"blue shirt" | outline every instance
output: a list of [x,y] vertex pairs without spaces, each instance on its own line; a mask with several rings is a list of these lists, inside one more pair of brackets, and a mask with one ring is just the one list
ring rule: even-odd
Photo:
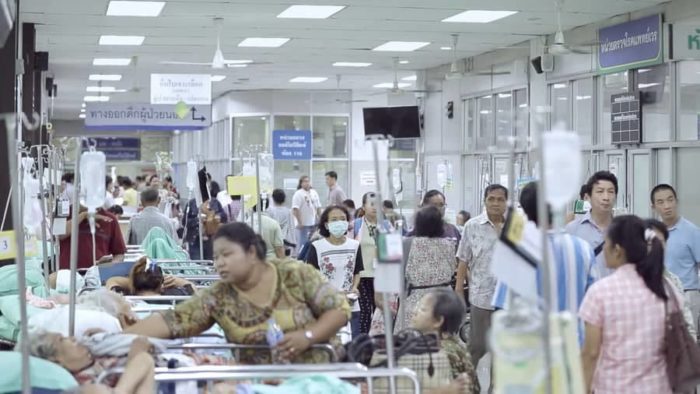
[[700,281],[698,275],[698,262],[700,262],[700,229],[695,225],[689,221],[681,217],[677,223],[669,229],[669,238],[667,242],[665,256],[665,264],[668,270],[678,276],[683,284],[684,290],[700,290]]
[[569,223],[565,228],[566,232],[580,238],[589,243],[592,249],[601,248],[599,253],[595,255],[596,261],[594,272],[594,277],[598,280],[611,274],[615,271],[607,267],[604,254],[602,250],[602,246],[605,240],[606,235],[598,225],[594,221],[589,211],[580,218]]
[[[594,275],[595,258],[592,247],[581,238],[564,233],[549,233],[549,243],[552,250],[553,261],[551,264],[556,282],[552,284],[554,303],[551,310],[562,311],[569,311],[576,317],[586,291],[595,280]],[[499,281],[492,302],[494,308],[501,309],[509,309],[509,289],[505,284]],[[541,271],[538,267],[537,288],[541,296],[543,291]],[[583,325],[579,319],[579,343],[582,344],[583,338]]]

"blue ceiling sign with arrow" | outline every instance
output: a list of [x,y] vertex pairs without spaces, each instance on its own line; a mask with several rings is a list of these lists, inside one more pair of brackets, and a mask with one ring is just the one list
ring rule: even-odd
[[173,105],[134,104],[106,103],[92,103],[87,105],[85,115],[85,128],[89,130],[197,130],[206,128],[211,125],[211,105],[189,105],[182,102]]

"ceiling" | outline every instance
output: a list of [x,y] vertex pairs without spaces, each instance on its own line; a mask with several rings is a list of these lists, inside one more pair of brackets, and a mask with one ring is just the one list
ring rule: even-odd
[[[49,52],[50,68],[58,85],[58,96],[54,101],[55,118],[77,119],[87,86],[97,84],[88,80],[88,75],[96,73],[116,73],[125,75],[122,81],[102,83],[120,89],[141,88],[140,92],[112,93],[112,102],[147,102],[149,98],[149,74],[154,73],[207,73],[228,75],[224,81],[212,84],[214,97],[230,90],[269,89],[335,89],[335,74],[342,74],[341,89],[372,90],[372,84],[392,81],[392,57],[399,55],[410,63],[400,66],[400,77],[410,76],[414,71],[430,68],[451,62],[452,52],[440,48],[451,45],[451,34],[459,33],[458,57],[463,58],[525,41],[540,35],[551,34],[557,30],[554,0],[257,0],[168,0],[160,17],[150,18],[105,16],[109,0],[21,0],[21,21],[37,23],[37,50]],[[566,30],[664,2],[659,0],[566,0],[563,6],[562,25]],[[226,59],[246,59],[270,63],[241,68],[214,70],[205,66],[161,65],[161,61],[211,62],[215,50],[216,36],[215,17],[224,18],[222,29],[222,49]],[[326,20],[280,19],[275,17],[292,4],[346,5],[345,9]],[[515,10],[517,14],[488,24],[444,23],[440,20],[469,9]],[[410,53],[375,52],[370,49],[391,40],[432,42],[429,46]],[[247,37],[290,37],[291,41],[280,48],[239,48],[238,43]],[[99,46],[99,35],[146,35],[143,46]],[[91,65],[94,57],[128,57],[137,56],[137,64],[126,67],[99,67]],[[296,76],[329,77],[328,81],[318,84],[293,84],[288,81]],[[372,67],[360,69],[331,67],[337,61],[372,62]]]

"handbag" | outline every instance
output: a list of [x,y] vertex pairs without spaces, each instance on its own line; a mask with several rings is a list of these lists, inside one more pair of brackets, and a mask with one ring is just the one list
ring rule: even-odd
[[668,379],[673,392],[681,392],[694,390],[700,382],[700,349],[695,341],[690,335],[683,317],[680,304],[673,291],[667,286],[665,286],[668,297],[673,299],[673,305],[668,309],[668,301],[664,304],[665,312],[665,356]]

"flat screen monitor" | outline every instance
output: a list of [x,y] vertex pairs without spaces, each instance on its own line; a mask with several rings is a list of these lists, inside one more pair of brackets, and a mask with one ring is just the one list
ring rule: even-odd
[[364,108],[363,112],[365,136],[376,135],[392,136],[394,138],[420,138],[420,118],[418,106],[403,106],[401,107]]

